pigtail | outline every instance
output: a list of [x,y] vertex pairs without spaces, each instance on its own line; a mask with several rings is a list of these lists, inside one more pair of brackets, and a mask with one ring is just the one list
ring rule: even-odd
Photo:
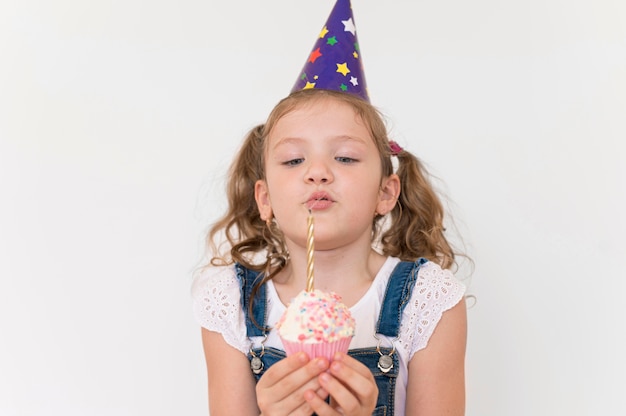
[[[207,238],[207,242],[213,253],[210,264],[215,265],[223,265],[237,262],[252,270],[262,270],[266,271],[264,280],[278,272],[286,263],[285,249],[280,231],[272,221],[265,222],[261,219],[255,199],[255,185],[258,180],[264,179],[264,147],[265,125],[259,125],[250,130],[233,162],[230,166],[227,187],[228,212],[210,228]],[[223,235],[230,250],[225,254],[216,243],[218,235]],[[256,254],[266,252],[265,261]]]
[[[240,261],[244,259],[244,254],[259,249],[263,246],[261,235],[264,224],[260,217],[254,197],[254,187],[257,180],[262,179],[263,174],[261,158],[263,150],[262,139],[263,125],[258,125],[248,133],[238,153],[229,168],[226,194],[229,206],[227,213],[212,226],[207,237],[208,242],[213,249],[214,254],[211,263],[231,264],[235,261]],[[218,234],[222,234],[227,241],[230,249],[230,257],[221,251],[215,244]]]
[[381,244],[385,254],[398,257],[404,260],[414,260],[420,257],[425,257],[440,264],[444,268],[449,268],[454,262],[454,253],[444,234],[444,208],[429,179],[428,173],[418,158],[406,150],[401,150],[396,156],[399,162],[396,174],[400,177],[401,189],[398,202],[390,214],[391,221],[388,228],[384,231],[381,237]]
[[[244,141],[229,170],[229,180],[227,186],[228,212],[210,228],[206,241],[214,253],[210,265],[228,265],[237,262],[249,269],[263,272],[261,281],[257,282],[253,288],[250,298],[255,299],[258,291],[262,284],[269,280],[284,268],[288,259],[287,251],[283,241],[282,234],[276,225],[271,219],[266,222],[261,219],[255,199],[255,185],[258,180],[264,179],[264,147],[265,125],[258,125],[249,132]],[[222,253],[216,242],[218,234],[222,234],[231,249],[227,253]],[[250,316],[252,317],[253,300],[249,305]],[[266,253],[264,260],[257,254]],[[252,318],[255,325],[260,328],[259,324]]]

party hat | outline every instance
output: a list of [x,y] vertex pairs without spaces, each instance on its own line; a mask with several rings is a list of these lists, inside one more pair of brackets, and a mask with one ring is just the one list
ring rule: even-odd
[[359,45],[350,0],[337,0],[335,5],[312,50],[291,92],[303,89],[314,88],[346,92],[356,95],[369,102],[369,97],[365,80]]

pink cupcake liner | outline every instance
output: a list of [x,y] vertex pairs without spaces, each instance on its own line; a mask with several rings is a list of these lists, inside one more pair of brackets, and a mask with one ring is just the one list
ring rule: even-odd
[[311,360],[317,357],[325,357],[331,362],[336,352],[340,352],[347,353],[352,337],[345,337],[333,342],[307,343],[287,341],[283,339],[282,340],[287,356],[294,354],[301,351],[305,352]]

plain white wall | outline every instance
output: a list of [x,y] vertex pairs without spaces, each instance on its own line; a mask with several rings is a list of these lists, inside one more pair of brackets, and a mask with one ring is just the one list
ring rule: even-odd
[[[263,120],[276,101],[288,93],[334,1],[85,1],[7,0],[0,4],[0,405],[1,415],[206,415],[206,382],[198,328],[191,313],[189,290],[191,274],[201,256],[203,232],[223,209],[223,174],[246,129]],[[479,300],[469,312],[467,375],[469,416],[626,414],[623,396],[626,386],[626,346],[623,309],[625,243],[626,33],[626,4],[622,0],[396,1],[352,0],[372,100],[388,116],[395,139],[425,160],[450,200],[450,208],[475,264],[470,290]]]

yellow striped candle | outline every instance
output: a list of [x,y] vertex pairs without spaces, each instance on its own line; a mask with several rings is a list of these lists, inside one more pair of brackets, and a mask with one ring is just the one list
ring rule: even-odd
[[314,223],[312,214],[310,210],[309,210],[307,234],[307,243],[306,247],[307,253],[307,283],[306,290],[310,292],[314,290],[314,275],[313,271],[314,265]]

